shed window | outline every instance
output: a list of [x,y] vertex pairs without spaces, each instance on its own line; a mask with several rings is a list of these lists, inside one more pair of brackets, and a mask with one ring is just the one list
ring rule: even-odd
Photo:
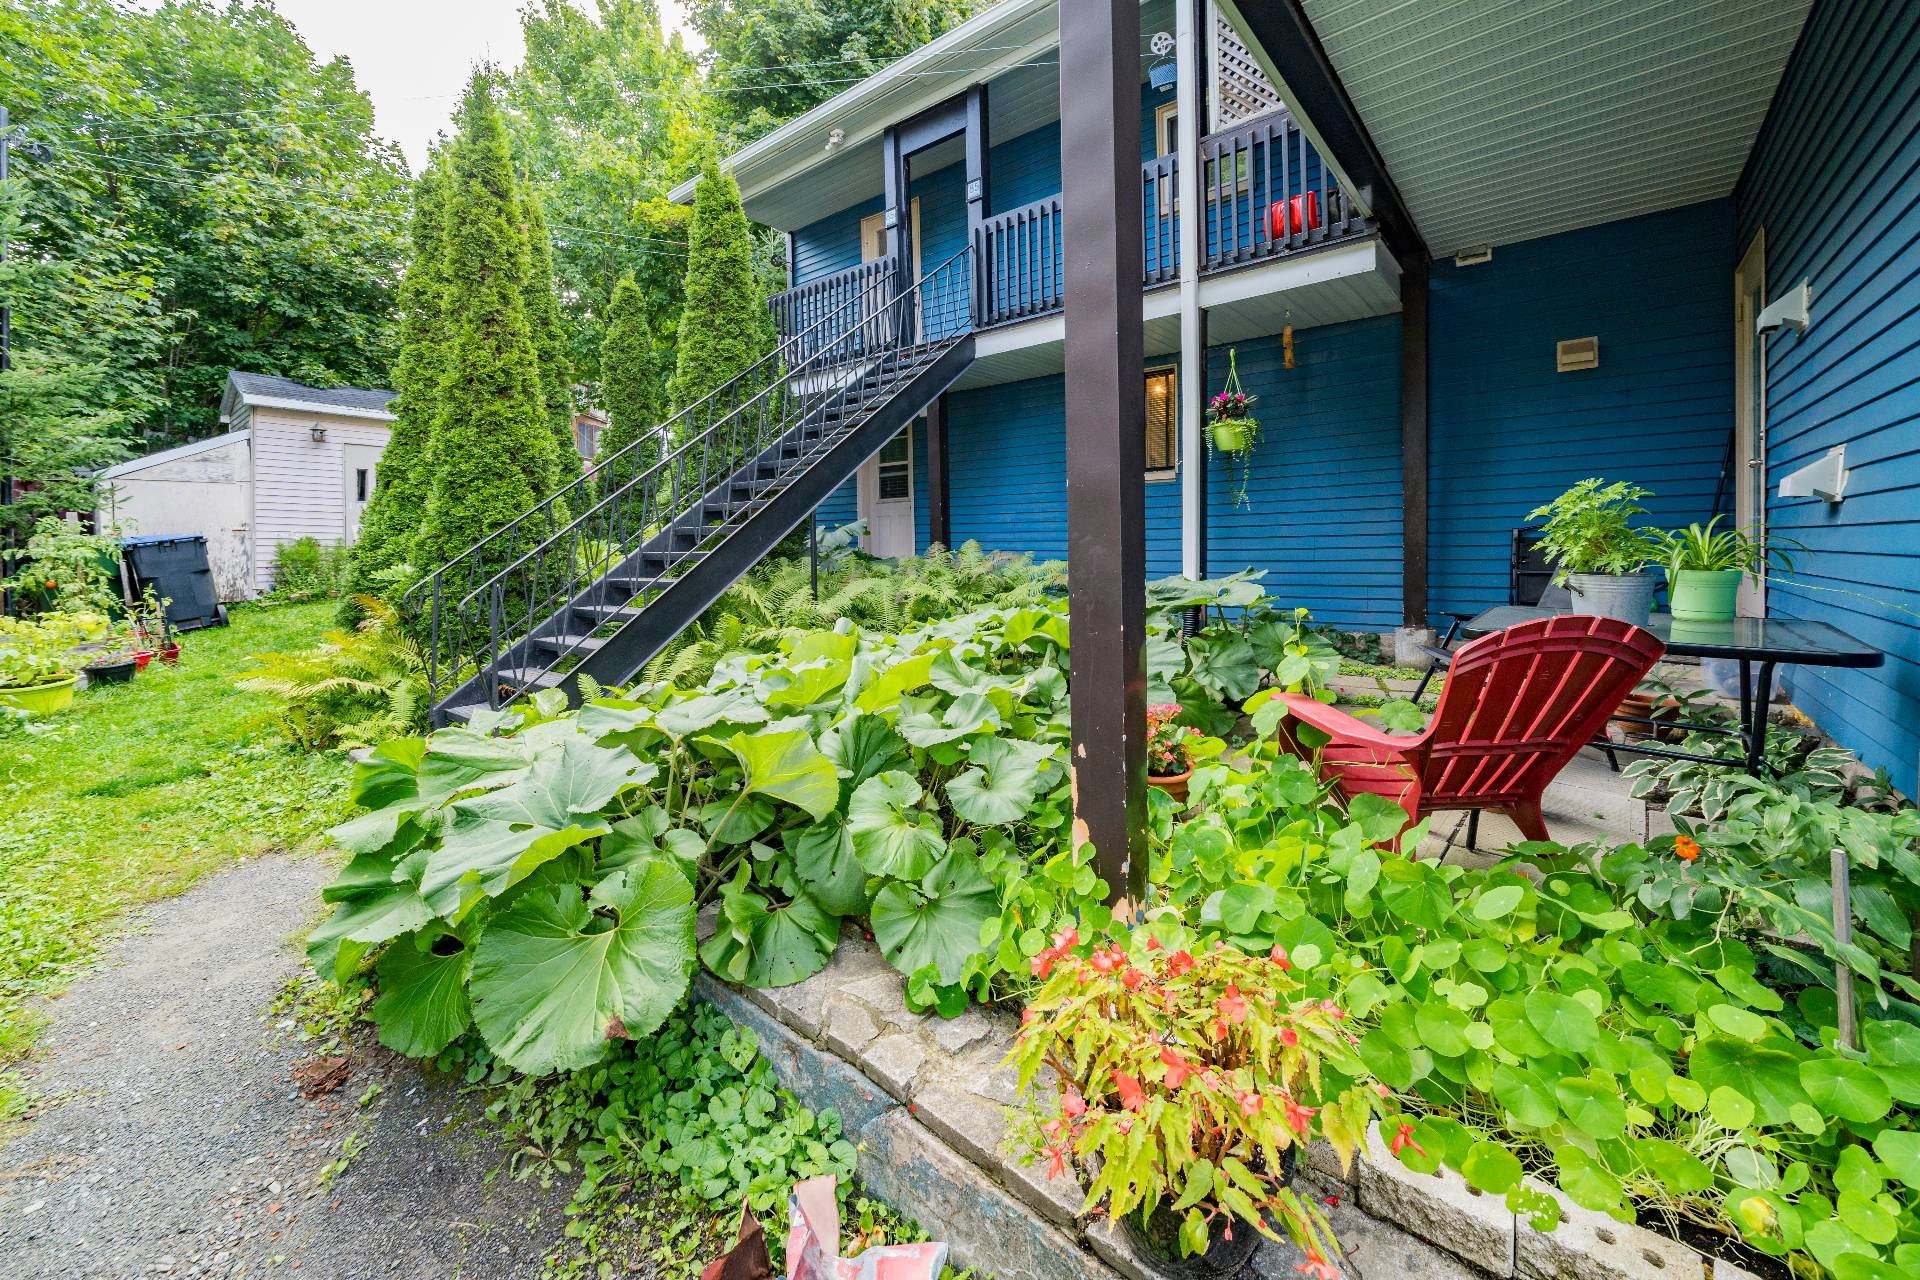
[[368,499],[368,491],[369,473],[367,468],[357,468],[355,472],[356,500],[364,504]]
[[1178,461],[1178,401],[1175,368],[1167,367],[1147,371],[1145,385],[1146,475],[1149,480],[1166,480],[1176,476]]

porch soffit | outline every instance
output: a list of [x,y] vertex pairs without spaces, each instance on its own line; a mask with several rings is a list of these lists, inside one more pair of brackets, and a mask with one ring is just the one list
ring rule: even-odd
[[1480,244],[1510,243],[1727,195],[1732,192],[1809,8],[1809,0],[1582,0],[1302,0],[1304,9],[1421,231],[1437,256]]

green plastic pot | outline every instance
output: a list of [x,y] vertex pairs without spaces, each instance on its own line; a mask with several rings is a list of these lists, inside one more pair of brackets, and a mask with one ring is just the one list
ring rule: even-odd
[[1738,590],[1744,575],[1740,569],[1726,570],[1679,570],[1670,581],[1670,610],[1675,620],[1700,622],[1729,620],[1734,617]]
[[63,679],[33,686],[0,688],[0,704],[35,714],[49,715],[67,709],[73,701],[77,677],[69,676]]
[[1250,444],[1249,432],[1246,421],[1242,419],[1220,419],[1210,425],[1215,448],[1224,453],[1238,453],[1247,449]]

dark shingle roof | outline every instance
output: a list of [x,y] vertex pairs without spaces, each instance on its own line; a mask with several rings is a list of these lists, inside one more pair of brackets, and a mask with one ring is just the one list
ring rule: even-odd
[[234,370],[228,375],[232,389],[245,399],[259,398],[296,401],[320,406],[336,406],[349,409],[385,411],[397,393],[388,390],[351,387],[317,388],[286,378]]

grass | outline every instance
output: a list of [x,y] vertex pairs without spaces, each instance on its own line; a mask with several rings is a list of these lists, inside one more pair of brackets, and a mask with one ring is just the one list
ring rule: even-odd
[[[56,992],[94,952],[115,919],[129,908],[182,890],[203,874],[265,849],[294,847],[316,835],[342,811],[350,766],[343,754],[302,754],[286,747],[272,719],[273,700],[235,688],[229,677],[248,666],[248,654],[308,645],[332,621],[333,602],[235,609],[230,627],[188,633],[177,668],[153,663],[130,684],[84,690],[70,710],[0,740],[0,880],[0,1073],[29,1052],[39,1029],[36,999]],[[0,1117],[23,1102],[0,1074]]]

